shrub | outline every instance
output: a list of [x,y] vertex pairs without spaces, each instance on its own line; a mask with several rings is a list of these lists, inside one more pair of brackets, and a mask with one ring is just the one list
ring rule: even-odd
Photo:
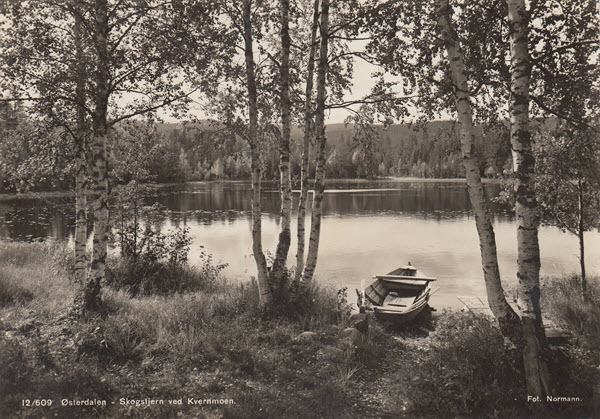
[[577,275],[570,275],[561,277],[547,277],[542,279],[542,299],[543,309],[549,313],[551,317],[571,331],[579,339],[590,348],[600,348],[600,280],[596,277],[588,278],[588,290],[587,299],[583,297],[581,290],[581,278]]
[[113,259],[107,266],[107,272],[106,279],[107,285],[117,290],[125,290],[134,296],[139,295],[163,295],[211,288],[219,277],[221,272],[227,265],[214,263],[212,257],[203,250],[199,257],[201,264],[199,268],[187,265],[187,255],[189,251],[189,234],[187,229],[178,229],[164,235],[147,229],[140,239],[141,244],[135,257],[126,253],[119,258]]
[[430,335],[430,344],[428,349],[415,352],[407,364],[396,376],[401,393],[405,394],[409,411],[419,412],[419,416],[438,415],[443,411],[446,417],[471,416],[487,412],[499,411],[509,417],[512,408],[516,414],[519,404],[516,400],[523,400],[524,386],[521,362],[521,355],[518,351],[507,349],[500,331],[489,321],[458,313],[446,313],[438,319],[435,332]]

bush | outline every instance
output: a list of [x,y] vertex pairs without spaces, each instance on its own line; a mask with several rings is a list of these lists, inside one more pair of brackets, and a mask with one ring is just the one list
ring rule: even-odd
[[107,267],[106,279],[107,285],[117,290],[125,290],[133,296],[142,295],[162,295],[206,289],[213,285],[219,277],[221,272],[227,265],[214,263],[212,257],[203,250],[200,256],[201,266],[198,268],[189,266],[187,262],[190,242],[189,229],[179,229],[163,234],[147,228],[139,236],[135,235],[133,240],[137,243],[134,247],[128,238],[124,243],[129,243],[126,248],[121,248],[121,258],[111,260]]
[[435,332],[430,335],[431,342],[425,350],[415,352],[404,369],[396,377],[402,393],[406,394],[408,412],[419,412],[419,416],[436,416],[444,412],[444,416],[450,417],[479,415],[483,412],[502,412],[501,416],[508,416],[512,413],[516,415],[519,407],[523,407],[524,384],[520,352],[506,348],[501,332],[490,321],[459,313],[446,313],[438,319]]

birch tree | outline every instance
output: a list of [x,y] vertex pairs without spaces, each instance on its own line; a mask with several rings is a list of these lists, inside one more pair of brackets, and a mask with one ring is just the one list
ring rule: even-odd
[[317,34],[319,22],[319,0],[315,0],[313,8],[313,18],[312,22],[306,73],[306,81],[303,125],[304,127],[302,149],[301,175],[301,190],[298,204],[297,227],[297,247],[296,262],[295,281],[300,281],[304,268],[306,208],[308,195],[309,183],[309,164],[310,146],[313,130],[313,112],[312,99],[314,80],[314,65],[317,47]]
[[527,389],[529,394],[543,398],[550,393],[550,380],[545,360],[542,356],[547,344],[541,316],[539,273],[540,267],[540,259],[538,235],[539,218],[534,186],[534,159],[529,121],[530,58],[528,44],[528,11],[523,0],[507,0],[511,61],[511,98],[509,106],[511,133],[511,144],[515,177],[515,191],[517,226],[517,236],[519,295],[524,344],[523,354]]
[[513,341],[518,341],[520,337],[520,326],[519,317],[506,300],[501,280],[498,262],[495,237],[490,215],[489,206],[483,188],[481,180],[478,157],[474,148],[476,135],[473,121],[470,96],[466,70],[458,36],[452,25],[452,16],[448,0],[436,0],[435,6],[438,25],[446,48],[453,84],[455,105],[460,129],[460,140],[468,191],[472,207],[474,211],[480,246],[484,278],[490,308],[499,322],[502,331],[505,336],[510,336]]
[[248,99],[248,141],[250,145],[251,157],[252,185],[252,232],[253,254],[257,268],[257,281],[259,293],[259,306],[265,307],[271,304],[273,298],[269,282],[266,259],[262,248],[261,191],[261,167],[259,150],[258,121],[258,103],[255,75],[255,66],[253,49],[252,6],[252,0],[243,0],[242,6],[243,28],[244,49],[246,80]]
[[85,280],[87,251],[87,179],[86,150],[89,127],[86,109],[86,85],[87,76],[82,23],[80,16],[75,16],[73,33],[75,43],[76,67],[77,71],[76,78],[75,99],[77,110],[77,117],[75,141],[76,145],[75,176],[75,224],[74,241],[75,273],[77,280],[80,284]]
[[[311,223],[308,247],[305,262],[300,261],[305,251],[303,223],[305,214],[299,211],[299,225],[296,275],[306,286],[312,282],[317,263],[321,231],[326,172],[326,149],[325,114],[328,109],[345,109],[359,118],[362,112],[354,107],[376,105],[380,111],[386,112],[397,107],[398,99],[394,93],[390,92],[387,85],[376,83],[376,88],[364,97],[353,100],[345,100],[344,95],[352,89],[353,63],[355,58],[370,61],[368,55],[352,46],[351,41],[361,39],[361,19],[365,11],[360,2],[353,1],[332,3],[321,1],[320,8],[320,16],[316,15],[319,5],[316,1],[314,5],[315,10],[312,31],[318,30],[318,39],[319,53],[317,67],[316,105],[313,131],[308,116],[311,95],[309,90],[312,86],[312,71],[311,67],[313,50],[309,49],[309,64],[306,91],[304,126],[305,144],[308,140],[306,135],[313,135],[315,139],[314,153],[315,157],[315,178],[313,184],[313,198],[310,210]],[[301,190],[301,203],[304,204],[304,198]],[[306,179],[303,174],[301,182]],[[318,25],[314,24],[319,17]]]
[[45,121],[53,126],[58,126],[66,135],[70,136],[74,147],[75,175],[75,209],[76,217],[74,239],[75,277],[80,284],[84,279],[86,264],[86,244],[87,240],[85,143],[90,129],[87,111],[87,64],[89,52],[86,48],[86,41],[81,19],[70,15],[66,10],[55,7],[51,2],[44,1],[25,4],[14,4],[7,16],[10,21],[4,47],[3,71],[7,82],[11,84],[12,97],[19,100],[34,99],[27,108],[32,117],[40,116],[38,123]]
[[[17,35],[31,41],[32,50],[13,48],[2,68],[13,83],[23,87],[20,92],[29,95],[23,98],[46,107],[44,112],[55,115],[58,111],[65,126],[82,136],[77,126],[83,123],[84,109],[91,132],[89,140],[91,182],[90,186],[94,225],[92,256],[88,266],[87,279],[76,296],[75,312],[79,314],[101,309],[100,287],[105,274],[109,221],[109,187],[107,173],[106,143],[111,127],[126,119],[141,115],[147,115],[168,107],[175,112],[183,110],[194,87],[188,75],[198,74],[207,75],[214,69],[208,62],[216,61],[225,54],[213,46],[212,40],[220,35],[213,31],[214,8],[212,4],[202,3],[202,15],[195,20],[203,24],[203,36],[196,36],[199,30],[191,30],[184,7],[178,2],[152,2],[97,0],[70,2],[47,0],[43,2],[24,3],[13,15],[13,26],[20,30],[11,34],[10,39]],[[211,84],[196,83],[196,90]],[[201,68],[200,72],[188,71],[195,67]],[[28,8],[33,8],[33,13],[27,14]],[[78,237],[84,237],[79,229]]]
[[536,195],[539,201],[542,223],[556,226],[564,232],[569,232],[578,237],[582,295],[587,296],[586,258],[584,233],[598,227],[600,223],[600,153],[598,140],[591,129],[578,129],[562,122],[556,128],[537,135],[537,143],[534,150],[536,161]]
[[289,0],[280,0],[281,50],[280,83],[281,125],[282,125],[280,145],[280,189],[281,211],[281,224],[279,237],[274,260],[270,275],[270,282],[280,297],[287,289],[288,279],[284,272],[291,241],[292,193],[290,161],[291,110],[290,89],[290,49],[291,45],[289,23],[290,5]]
[[316,153],[316,169],[313,189],[314,193],[312,205],[311,220],[311,228],[306,262],[302,276],[302,281],[307,285],[312,281],[317,262],[320,237],[320,233],[322,213],[322,205],[325,186],[325,146],[326,142],[325,131],[325,116],[326,82],[329,60],[328,54],[329,30],[329,0],[321,0],[321,6],[320,23],[319,25],[320,35],[319,58],[317,70],[316,103],[315,131],[316,139],[315,143]]

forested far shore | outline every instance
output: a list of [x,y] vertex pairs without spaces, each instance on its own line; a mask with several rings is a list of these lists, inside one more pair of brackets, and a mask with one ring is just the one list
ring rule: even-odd
[[[109,132],[108,150],[110,178],[113,184],[123,184],[135,179],[142,182],[165,183],[222,179],[247,180],[251,175],[248,142],[239,136],[223,131],[220,123],[208,121],[193,123],[159,123],[135,120],[119,124]],[[358,138],[357,127],[353,124],[327,124],[326,170],[328,178],[371,179],[385,177],[407,177],[449,179],[465,177],[455,121],[434,121],[429,123],[395,124],[388,127],[376,126],[368,142]],[[52,191],[72,189],[74,182],[74,158],[76,150],[70,146],[66,133],[60,128],[49,128],[4,103],[0,118],[0,192]],[[487,127],[479,126],[476,144],[481,176],[498,179],[510,168],[511,160],[508,128],[505,123]],[[263,147],[267,151],[262,159],[264,179],[275,180],[279,178],[279,157],[277,147],[273,139],[267,137]],[[299,181],[302,156],[301,144],[302,130],[294,126],[292,130],[291,168],[293,181]],[[315,175],[315,157],[311,156],[309,173],[311,178]],[[539,125],[545,127],[553,125],[555,121],[551,120]]]

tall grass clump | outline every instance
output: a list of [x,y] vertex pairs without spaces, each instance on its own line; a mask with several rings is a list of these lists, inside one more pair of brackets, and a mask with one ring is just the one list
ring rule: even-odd
[[461,313],[446,312],[437,318],[435,326],[436,330],[430,336],[426,345],[411,353],[407,358],[405,367],[398,371],[392,380],[399,393],[405,395],[405,404],[398,409],[409,414],[436,417],[443,413],[444,417],[475,417],[483,412],[502,412],[501,416],[509,417],[523,407],[524,385],[520,352],[506,347],[499,329],[490,321]]
[[287,318],[299,322],[303,330],[309,331],[325,329],[331,326],[343,327],[347,324],[347,320],[351,310],[351,305],[348,300],[347,292],[347,288],[338,289],[331,285],[313,282],[303,293],[292,293],[290,297],[282,308],[283,312]]
[[545,277],[542,281],[543,310],[549,314],[552,318],[573,333],[587,347],[596,349],[600,347],[600,280],[597,276],[588,278],[587,294],[584,298],[581,289],[581,278],[576,274],[559,277]]
[[74,291],[70,283],[68,270],[63,262],[67,251],[63,245],[49,241],[49,242],[28,243],[0,242],[0,308],[10,306],[25,307],[45,315],[56,313],[67,306],[72,300]]

